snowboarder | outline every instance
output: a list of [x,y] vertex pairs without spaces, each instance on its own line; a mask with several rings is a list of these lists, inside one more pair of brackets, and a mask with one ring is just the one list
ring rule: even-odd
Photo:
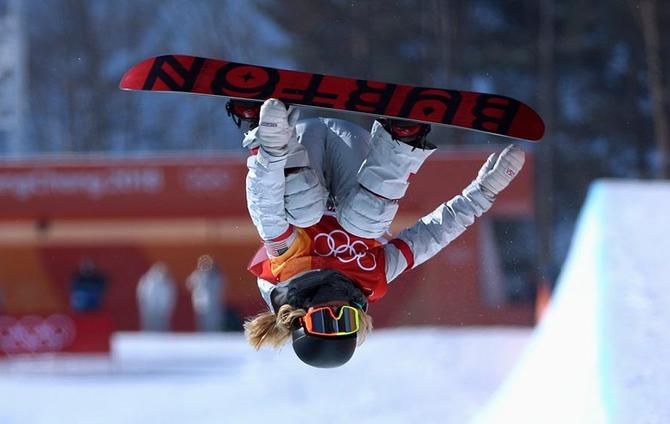
[[257,349],[265,345],[277,347],[291,339],[294,351],[303,362],[316,367],[336,367],[346,363],[372,327],[367,306],[383,297],[390,282],[403,272],[419,265],[439,252],[493,205],[497,194],[505,188],[520,171],[524,163],[524,152],[514,145],[490,156],[472,182],[462,192],[388,241],[381,239],[387,233],[409,184],[408,179],[436,149],[427,141],[430,125],[391,120],[376,120],[370,132],[344,120],[317,118],[298,121],[298,109],[287,108],[280,100],[269,99],[258,109],[257,103],[231,101],[226,108],[238,124],[247,121],[252,129],[245,134],[243,145],[251,150],[246,185],[248,211],[264,245],[251,262],[250,271],[256,275],[260,293],[270,309],[245,322],[245,330],[249,342]]

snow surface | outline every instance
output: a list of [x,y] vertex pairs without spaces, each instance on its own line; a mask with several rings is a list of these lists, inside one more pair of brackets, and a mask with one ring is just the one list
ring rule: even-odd
[[254,352],[239,335],[158,334],[120,333],[113,338],[113,358],[89,357],[16,358],[0,362],[0,424],[53,423],[260,423],[282,422],[303,423],[466,423],[483,407],[519,356],[529,337],[530,329],[494,329],[403,328],[387,330],[375,330],[347,365],[333,370],[314,369],[297,361],[290,346],[280,351],[266,350]]
[[492,402],[478,417],[477,422],[500,423],[670,423],[670,229],[670,182],[602,181],[593,184],[582,211],[568,257],[563,267],[550,308],[536,331],[526,352]]

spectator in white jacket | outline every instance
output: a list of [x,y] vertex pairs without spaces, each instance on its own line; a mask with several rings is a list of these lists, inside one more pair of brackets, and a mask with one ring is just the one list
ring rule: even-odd
[[144,331],[169,331],[172,317],[175,308],[177,291],[174,280],[170,274],[166,264],[162,262],[157,262],[141,277],[138,283],[136,293],[140,316],[141,329]]
[[210,255],[202,255],[198,259],[196,268],[188,278],[186,284],[191,293],[192,304],[195,316],[196,326],[196,330],[206,332],[221,331],[223,327],[223,316],[224,312],[222,295],[223,296],[224,283],[223,278],[216,264]]

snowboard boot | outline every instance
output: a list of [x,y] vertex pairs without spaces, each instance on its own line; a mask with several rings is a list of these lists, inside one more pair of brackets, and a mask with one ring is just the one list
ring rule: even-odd
[[431,129],[431,125],[408,121],[393,119],[379,119],[380,122],[385,130],[390,133],[394,140],[410,145],[415,149],[418,148],[424,150],[432,150],[437,147],[428,141],[427,140],[427,135]]
[[[380,121],[374,121],[370,137],[370,150],[357,175],[358,186],[352,190],[339,202],[337,210],[337,220],[346,231],[359,237],[375,239],[382,236],[387,232],[398,210],[399,200],[406,194],[411,176],[417,173],[424,161],[437,150],[429,146],[418,132],[412,136],[408,135],[404,137],[408,142],[395,141],[390,132],[385,129]],[[413,141],[417,146],[411,145]]]
[[237,127],[241,127],[242,122],[246,122],[249,126],[249,130],[256,128],[258,125],[259,121],[261,102],[238,100],[229,100],[226,105],[226,109],[228,116],[232,118]]

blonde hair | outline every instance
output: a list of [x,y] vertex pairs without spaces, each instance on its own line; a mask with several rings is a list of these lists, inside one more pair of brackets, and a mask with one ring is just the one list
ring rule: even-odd
[[[254,349],[258,350],[262,347],[268,345],[274,348],[278,348],[287,342],[291,336],[291,325],[294,319],[302,317],[306,314],[305,310],[286,304],[280,307],[279,311],[275,314],[269,311],[263,312],[248,320],[244,324],[245,335],[248,341]],[[357,335],[357,345],[362,344],[366,337],[372,330],[372,317],[358,307],[360,318],[360,328]]]

